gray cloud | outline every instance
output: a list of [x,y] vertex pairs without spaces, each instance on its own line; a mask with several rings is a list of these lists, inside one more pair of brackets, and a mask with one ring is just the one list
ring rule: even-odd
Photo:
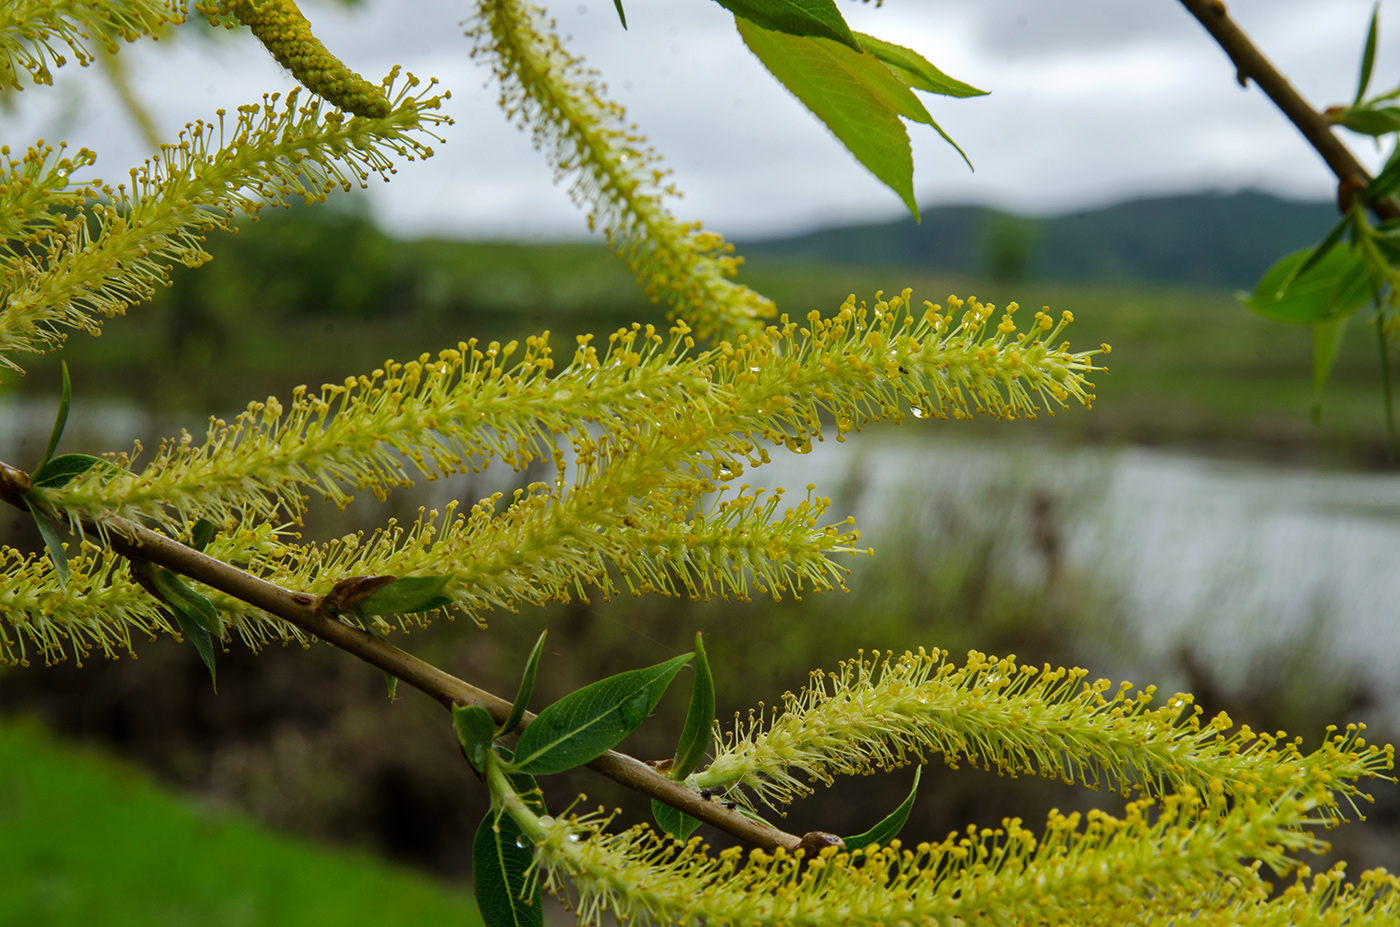
[[[841,4],[855,27],[923,51],[947,72],[994,92],[974,100],[928,99],[929,110],[973,157],[975,175],[927,127],[911,127],[920,202],[980,201],[1036,212],[1072,209],[1128,196],[1194,189],[1255,186],[1299,196],[1328,197],[1333,185],[1319,161],[1257,91],[1237,88],[1224,55],[1175,0],[982,0],[956,3],[892,0],[884,5]],[[575,0],[550,6],[557,21],[673,168],[686,196],[674,208],[734,236],[787,231],[820,222],[855,221],[900,214],[899,200],[865,172],[761,67],[737,39],[730,14],[710,0],[627,0],[629,31],[619,28],[611,0]],[[422,76],[437,75],[454,94],[448,110],[457,121],[433,160],[401,169],[389,186],[374,183],[370,195],[380,216],[400,231],[482,235],[578,235],[583,221],[527,138],[503,119],[459,25],[467,7],[456,0],[370,0],[359,13],[308,4],[307,11],[327,43],[363,72],[379,75],[397,62]],[[1234,0],[1230,10],[1309,99],[1322,106],[1349,97],[1371,0]],[[131,66],[166,131],[292,85],[255,43],[236,41],[131,46]],[[24,91],[22,116],[0,116],[0,139],[14,147],[61,135],[101,151],[101,175],[120,178],[145,152],[94,73],[62,68],[58,87]],[[1400,78],[1399,22],[1384,34],[1376,86]],[[1377,156],[1366,144],[1354,146],[1374,163]]]
[[1151,2],[1124,2],[1120,0],[1079,0],[1075,2],[1035,2],[1031,0],[985,0],[974,5],[937,4],[929,7],[930,12],[972,7],[976,25],[973,35],[981,53],[993,58],[1013,54],[1019,57],[1039,57],[1091,53],[1129,43],[1157,43],[1164,36],[1185,31],[1182,8],[1162,0]]

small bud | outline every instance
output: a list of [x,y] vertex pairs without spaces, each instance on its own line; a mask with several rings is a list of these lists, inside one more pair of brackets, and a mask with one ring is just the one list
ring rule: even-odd
[[397,577],[393,575],[382,575],[378,576],[354,576],[338,581],[323,600],[322,609],[329,614],[339,614],[349,610],[373,593],[394,581]]
[[793,851],[803,853],[803,859],[809,861],[817,857],[824,848],[831,847],[844,847],[844,840],[836,835],[828,832],[812,831],[804,835]]

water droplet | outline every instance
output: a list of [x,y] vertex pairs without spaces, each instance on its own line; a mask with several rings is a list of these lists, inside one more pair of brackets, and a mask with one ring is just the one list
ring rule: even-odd
[[515,840],[515,845],[519,848],[525,849],[531,847],[531,841],[523,834],[518,834]]
[[582,837],[577,833],[569,833],[566,838],[568,842],[573,843],[578,843]]
[[915,417],[920,419],[924,418],[927,414],[921,407],[915,406],[912,409],[912,413]]

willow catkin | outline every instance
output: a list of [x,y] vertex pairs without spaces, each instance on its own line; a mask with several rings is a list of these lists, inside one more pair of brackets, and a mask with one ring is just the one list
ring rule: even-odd
[[381,118],[389,114],[391,105],[381,89],[363,78],[330,52],[312,33],[310,25],[293,0],[224,0],[206,11],[212,17],[218,14],[232,17],[250,29],[278,62],[288,69],[301,84],[339,108],[358,116]]

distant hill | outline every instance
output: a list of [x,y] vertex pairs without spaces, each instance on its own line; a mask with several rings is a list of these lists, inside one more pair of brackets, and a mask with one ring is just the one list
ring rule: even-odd
[[1073,281],[1163,281],[1244,289],[1252,288],[1264,271],[1283,254],[1316,243],[1339,217],[1333,203],[1292,201],[1257,192],[1184,195],[1135,200],[1105,208],[1044,218],[1025,218],[974,205],[925,208],[921,226],[909,218],[887,223],[832,228],[786,238],[744,242],[741,251],[754,256],[778,256],[860,264],[915,266],[1004,279],[1028,278]]

